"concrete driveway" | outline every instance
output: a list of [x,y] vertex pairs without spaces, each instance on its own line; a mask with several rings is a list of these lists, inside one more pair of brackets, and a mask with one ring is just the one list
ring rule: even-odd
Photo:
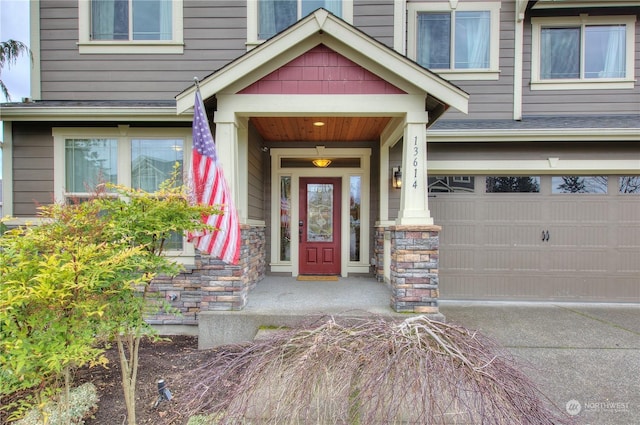
[[508,303],[466,302],[443,301],[439,309],[446,317],[448,322],[454,322],[493,337],[514,355],[527,373],[556,406],[576,417],[578,423],[596,425],[640,425],[640,304]]

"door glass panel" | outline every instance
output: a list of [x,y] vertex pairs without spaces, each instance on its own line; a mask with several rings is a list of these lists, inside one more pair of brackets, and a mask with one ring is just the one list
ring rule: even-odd
[[281,201],[280,206],[280,261],[290,261],[291,257],[290,253],[291,239],[290,222],[291,224],[291,211],[290,207],[291,203],[291,176],[283,176],[280,180],[280,197]]
[[361,176],[351,176],[350,179],[350,261],[360,261],[360,237],[361,193]]
[[640,194],[640,176],[619,176],[619,192],[626,194]]
[[540,176],[535,176],[488,176],[486,179],[486,193],[536,193],[540,192]]
[[307,218],[308,222],[307,229],[307,241],[312,242],[333,242],[333,184],[307,184]]
[[608,180],[606,176],[552,176],[552,193],[556,194],[561,193],[607,193]]

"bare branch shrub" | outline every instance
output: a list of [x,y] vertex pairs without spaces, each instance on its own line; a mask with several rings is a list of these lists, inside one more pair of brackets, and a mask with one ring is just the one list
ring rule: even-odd
[[230,346],[216,352],[211,361],[187,377],[192,383],[190,392],[183,397],[190,414],[212,413],[219,424],[475,424],[568,424],[572,421],[553,412],[545,405],[544,397],[524,374],[518,370],[513,359],[489,338],[456,325],[433,321],[424,316],[416,316],[399,323],[383,319],[341,319],[340,323],[332,318],[289,331],[280,331],[266,339],[243,345]]

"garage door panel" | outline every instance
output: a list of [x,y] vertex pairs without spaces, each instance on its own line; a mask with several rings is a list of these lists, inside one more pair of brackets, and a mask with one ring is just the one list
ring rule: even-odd
[[617,271],[623,273],[635,273],[636,281],[636,285],[640,286],[640,250],[631,248],[627,249],[623,248],[616,249],[616,259],[615,263]]
[[547,271],[564,272],[568,271],[575,272],[607,272],[609,263],[607,259],[608,254],[607,250],[566,250],[550,249],[546,254],[547,260]]
[[[524,197],[532,195],[518,194],[516,196],[510,195],[491,196],[489,195],[485,196],[486,222],[493,222],[497,221],[501,223],[529,222],[540,220],[543,211],[540,202],[528,200]],[[533,195],[538,197],[538,194]]]
[[541,251],[533,251],[525,249],[514,249],[508,248],[506,249],[486,249],[484,252],[481,270],[488,271],[509,271],[522,270],[535,271],[539,269]]
[[621,226],[616,227],[616,233],[619,247],[629,248],[632,247],[640,247],[640,226],[619,225]]
[[458,248],[449,251],[445,257],[440,257],[440,269],[445,269],[453,272],[458,271],[472,271],[475,269],[476,259],[476,249],[470,248]]
[[448,219],[446,220],[475,221],[476,219],[475,202],[473,199],[461,198],[462,195],[455,194],[455,198],[448,199],[447,202],[437,202],[442,195],[436,195],[436,197],[430,199],[430,209],[434,217],[440,217]]
[[482,237],[486,246],[506,246],[516,248],[521,248],[524,246],[538,246],[541,240],[540,236],[541,232],[539,224],[532,225],[532,224],[509,225],[499,224],[488,224],[482,227],[483,231]]
[[636,225],[640,225],[640,193],[635,195],[623,196],[618,196],[616,199],[618,205],[616,217],[618,222],[627,223],[633,223]]
[[559,226],[553,225],[547,226],[549,233],[548,241],[545,245],[555,247],[556,246],[580,248],[587,248],[608,247],[610,243],[610,226],[601,224],[583,225],[574,223],[572,226],[568,224]]
[[[553,195],[548,206],[547,214],[549,222],[566,222],[573,223],[598,222],[607,221],[611,218],[609,210],[610,206],[609,202],[601,196],[591,195],[586,194],[582,195],[578,194],[570,195]],[[581,195],[584,199],[578,199]]]
[[435,222],[443,227],[440,243],[440,289],[442,298],[479,299],[510,299],[588,301],[627,301],[640,302],[640,194],[620,195],[610,185],[608,194],[552,193],[549,187],[543,187],[551,178],[543,178],[541,193],[505,193],[441,194],[429,199]]
[[456,223],[456,226],[447,226],[446,231],[444,227],[440,235],[440,241],[451,246],[457,246],[455,247],[464,246],[475,245],[476,236],[475,234],[478,230],[478,226],[474,223],[465,223],[467,224]]

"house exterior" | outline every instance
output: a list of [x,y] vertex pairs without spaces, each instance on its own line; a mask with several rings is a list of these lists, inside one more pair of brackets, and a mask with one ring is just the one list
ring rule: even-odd
[[[156,281],[156,289],[184,312],[183,322],[195,321],[199,310],[243,309],[252,289],[267,273],[294,276],[307,274],[368,275],[391,286],[391,304],[396,311],[438,313],[438,299],[611,301],[640,302],[640,88],[636,80],[640,69],[640,1],[504,0],[311,0],[147,1],[42,0],[30,2],[33,53],[32,100],[2,105],[4,211],[20,222],[36,216],[36,205],[83,195],[100,179],[152,190],[174,161],[189,165],[196,78],[209,116],[218,154],[240,217],[242,237],[241,263],[234,267],[198,252],[178,237],[171,253],[189,269],[177,278]],[[331,160],[325,168],[313,164],[319,159]]]

